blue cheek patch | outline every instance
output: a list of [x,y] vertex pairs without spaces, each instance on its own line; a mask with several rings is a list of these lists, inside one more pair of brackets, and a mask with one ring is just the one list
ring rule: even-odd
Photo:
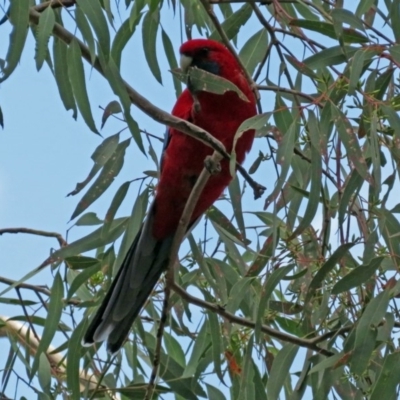
[[216,61],[206,60],[197,60],[192,64],[197,67],[213,74],[218,75],[220,74],[220,67]]

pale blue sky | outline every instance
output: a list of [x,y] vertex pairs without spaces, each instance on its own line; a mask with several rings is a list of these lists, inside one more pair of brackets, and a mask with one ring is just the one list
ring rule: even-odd
[[[88,129],[80,116],[74,122],[71,112],[66,112],[60,99],[55,81],[46,64],[38,74],[34,61],[34,40],[30,34],[19,66],[10,78],[0,85],[0,105],[3,111],[5,127],[0,133],[0,227],[25,227],[58,232],[65,236],[70,217],[81,195],[66,197],[76,184],[84,179],[92,166],[91,154],[102,139]],[[175,94],[163,49],[159,46],[158,55],[164,86],[159,85],[149,72],[142,50],[140,25],[124,52],[122,75],[138,91],[144,94],[160,108],[170,111],[175,101]],[[37,266],[48,256],[50,247],[57,248],[58,244],[55,239],[20,234],[0,236],[0,275],[13,279],[18,279]],[[141,171],[154,168],[152,162],[141,154],[132,143],[128,149],[123,170],[112,186],[88,211],[98,212],[99,218],[103,216],[117,188],[124,182],[141,176]],[[88,91],[96,124],[100,127],[102,112],[97,106],[104,106],[115,98],[104,79],[95,71],[86,66]],[[165,128],[144,115],[132,105],[132,115],[139,123],[140,127],[152,133],[163,136]],[[271,163],[263,163],[256,178],[271,190],[275,180],[275,174]],[[180,41],[179,20],[170,13],[168,23],[164,26],[174,41],[177,58]],[[129,215],[137,192],[137,186],[133,185],[118,215]],[[9,23],[0,27],[0,58],[4,58],[8,45]],[[101,132],[104,138],[122,129],[124,124],[110,118]],[[246,196],[244,210],[262,211],[265,198],[254,201],[250,193]],[[48,269],[30,280],[33,284],[52,284]],[[274,94],[262,93],[264,111],[271,111],[274,107]],[[266,147],[264,141],[257,141],[246,162],[247,168],[258,155],[258,148],[261,144],[265,153]],[[77,228],[69,232],[68,242],[83,236],[93,229]],[[0,314],[14,315],[23,311],[0,304]],[[260,26],[256,23],[248,25],[245,37],[249,37]],[[0,355],[9,349],[8,340],[0,340]],[[271,62],[271,69],[276,71],[280,67],[278,62]],[[161,147],[156,140],[152,142],[160,152]],[[302,50],[296,41],[297,48],[301,58]],[[129,138],[129,133],[125,131],[122,137]],[[225,211],[231,216],[231,208]],[[0,285],[0,290],[4,290],[4,285]]]
[[[57,232],[65,236],[67,230],[71,225],[68,221],[83,192],[74,197],[65,196],[75,188],[76,183],[82,181],[88,174],[92,165],[91,154],[102,139],[87,128],[79,114],[76,122],[72,117],[72,113],[65,110],[59,96],[55,81],[47,65],[38,73],[34,61],[34,40],[30,32],[19,66],[11,77],[0,86],[0,103],[4,116],[4,130],[0,130],[0,227],[24,227]],[[157,48],[164,86],[159,85],[150,73],[142,51],[140,26],[123,53],[123,76],[136,90],[145,95],[159,107],[170,111],[175,101],[175,93],[164,53],[161,47]],[[54,239],[22,234],[14,235],[7,234],[0,236],[0,275],[17,280],[36,267],[49,255],[50,248],[57,248],[59,243]],[[141,154],[132,141],[127,151],[124,168],[111,187],[89,210],[96,212],[102,218],[116,190],[123,182],[141,176],[141,171],[154,168],[152,161]],[[104,79],[86,65],[88,92],[96,125],[100,128],[102,112],[99,108],[115,98]],[[140,127],[161,137],[166,129],[149,118],[132,105],[131,114],[139,123]],[[180,41],[178,18],[173,19],[171,11],[167,31],[174,40],[177,58]],[[132,185],[126,200],[119,211],[119,215],[129,215],[137,193],[138,185]],[[123,123],[110,118],[101,132],[104,138],[115,133],[124,127]],[[7,23],[0,27],[0,57],[5,57],[10,29]],[[52,279],[48,268],[31,279],[30,283],[51,286]],[[83,236],[94,228],[72,228],[68,237],[69,242]],[[22,309],[0,304],[0,315],[22,315]],[[264,202],[260,199],[255,203],[250,195],[250,203],[246,209],[261,210]],[[8,339],[0,340],[0,355],[9,351]],[[247,166],[256,158],[258,151],[254,150],[248,158]],[[159,154],[162,146],[156,141],[152,142]],[[28,394],[21,383],[19,395]],[[22,291],[25,298],[31,298],[32,292]],[[130,134],[126,130],[121,136],[126,139]],[[10,292],[7,296],[14,297],[16,292]],[[4,285],[0,284],[0,290],[5,289]],[[230,207],[226,212],[232,214]],[[266,169],[264,163],[261,171]],[[267,187],[272,187],[272,182]]]

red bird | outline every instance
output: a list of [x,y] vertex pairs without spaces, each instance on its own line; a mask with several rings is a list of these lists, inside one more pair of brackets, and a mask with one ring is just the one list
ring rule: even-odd
[[[127,336],[131,327],[168,263],[172,241],[187,200],[195,183],[203,168],[205,158],[213,152],[211,148],[173,128],[167,130],[161,165],[161,173],[154,200],[143,225],[128,252],[103,302],[92,320],[82,343],[88,345],[107,339],[107,350],[113,354],[119,350]],[[240,98],[236,92],[228,91],[221,95],[203,91],[197,92],[195,96],[199,103],[194,107],[195,101],[190,90],[186,89],[179,97],[172,111],[173,115],[191,122],[207,131],[222,142],[228,152],[232,151],[234,135],[242,122],[256,114],[255,98],[240,66],[227,48],[220,43],[212,40],[196,39],[185,42],[180,48],[182,70],[186,70],[190,67],[196,67],[225,78],[235,84],[248,99],[248,103]],[[193,226],[202,215],[219,197],[232,179],[229,169],[229,160],[221,161],[222,172],[210,177],[200,197],[192,215],[189,227]],[[243,134],[236,144],[236,156],[239,163],[243,162],[246,153],[250,150],[254,137],[254,130],[249,130]]]

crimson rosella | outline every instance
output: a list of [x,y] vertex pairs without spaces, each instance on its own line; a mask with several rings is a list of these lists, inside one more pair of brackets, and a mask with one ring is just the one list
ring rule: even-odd
[[[213,152],[211,148],[191,137],[173,128],[169,128],[166,134],[159,181],[156,190],[155,197],[140,231],[131,246],[107,294],[92,320],[82,342],[86,345],[107,340],[107,350],[113,354],[119,350],[126,338],[132,325],[152,291],[168,263],[172,241],[187,200],[195,183],[203,168],[205,158]],[[256,114],[256,106],[254,94],[239,64],[227,48],[219,42],[205,39],[196,39],[185,42],[180,48],[182,70],[187,71],[189,67],[196,67],[229,80],[239,88],[249,101],[245,101],[234,91],[227,91],[221,95],[202,90],[191,94],[191,84],[179,97],[172,111],[173,115],[191,122],[207,131],[222,143],[228,152],[232,151],[234,136],[241,123]],[[196,205],[190,221],[189,229],[219,197],[232,179],[228,160],[221,160],[221,172],[210,177]],[[237,162],[242,163],[253,142],[255,131],[249,130],[243,134],[237,142],[235,148]]]

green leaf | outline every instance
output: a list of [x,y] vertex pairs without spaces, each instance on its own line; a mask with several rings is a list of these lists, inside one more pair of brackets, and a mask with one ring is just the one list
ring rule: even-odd
[[73,110],[73,118],[76,119],[77,117],[77,109],[73,92],[71,84],[69,79],[68,64],[68,56],[67,58],[68,47],[63,41],[56,37],[54,37],[53,42],[54,75],[56,81],[60,96],[66,110]]
[[240,399],[252,400],[252,399],[256,400],[255,397],[253,379],[254,372],[252,360],[252,355],[254,340],[254,335],[251,335],[248,341],[246,349],[244,356],[244,360],[243,367],[241,373],[240,386],[240,390],[237,398]]
[[288,377],[290,368],[298,351],[298,346],[293,344],[285,344],[275,357],[270,373],[267,384],[267,390],[268,400],[278,400],[280,392],[283,386],[284,382]]
[[375,328],[367,327],[361,330],[357,328],[356,335],[356,341],[355,346],[351,355],[350,364],[350,368],[351,372],[357,375],[362,375],[367,368],[372,354],[374,350],[376,341],[377,334],[377,330]]
[[235,218],[242,236],[245,240],[246,236],[246,229],[244,220],[243,215],[242,202],[242,195],[239,180],[237,176],[235,176],[228,187],[230,197],[232,206],[234,213]]
[[105,123],[110,116],[116,114],[123,112],[121,106],[119,102],[115,100],[113,100],[106,106],[103,113],[102,120],[101,129],[104,127]]
[[183,378],[191,377],[195,375],[201,358],[206,350],[210,345],[210,337],[207,333],[207,323],[208,322],[204,321],[200,329],[194,342],[193,350],[192,350],[190,358],[182,375],[182,379]]
[[75,18],[78,29],[81,31],[82,37],[84,41],[88,46],[91,57],[91,62],[93,66],[96,56],[96,52],[95,41],[92,30],[84,12],[78,4],[75,9]]
[[79,255],[76,256],[73,256],[65,258],[64,262],[65,261],[70,269],[75,270],[79,270],[88,268],[100,262],[97,258],[95,258]]
[[130,29],[133,30],[137,20],[141,14],[141,12],[145,6],[147,2],[146,0],[135,0],[133,5],[131,11],[129,18]]
[[274,253],[274,252],[279,241],[279,227],[278,229],[274,229],[274,233],[269,236],[265,241],[262,247],[257,254],[257,256],[254,261],[249,268],[247,274],[248,277],[258,276],[267,264],[270,259]]
[[[91,264],[89,267],[89,265],[81,272],[75,276],[70,285],[66,298],[66,300],[69,300],[78,290],[83,284],[87,283],[90,278],[99,271],[100,271],[102,267],[102,263],[98,260],[96,260],[96,262]],[[69,259],[66,259],[66,263],[67,261]],[[68,258],[71,259],[72,257]],[[82,299],[85,300],[87,299]]]
[[159,21],[160,17],[158,8],[154,12],[148,11],[145,16],[143,20],[142,29],[143,45],[145,56],[151,72],[158,82],[162,85],[162,80],[161,73],[158,62],[156,52],[156,45],[157,33],[159,25]]
[[83,319],[81,323],[75,328],[72,334],[68,344],[67,361],[67,368],[66,366],[67,377],[66,378],[68,391],[71,393],[70,398],[72,400],[80,400],[80,381],[79,376],[80,370],[81,350],[82,348],[80,344],[85,331],[86,331],[87,320]]
[[231,222],[219,209],[212,205],[206,212],[206,216],[215,224],[216,224],[228,234],[231,235],[237,239],[237,241],[244,243],[248,243],[246,241],[234,226]]
[[389,50],[388,48],[390,54],[396,62],[400,63],[400,44],[395,45],[391,46],[390,45]]
[[[186,400],[197,400],[198,396],[205,397],[205,393],[198,381],[192,377],[183,379],[182,377],[183,369],[178,363],[162,351],[160,355],[160,376],[169,387],[174,391],[176,395],[182,396]],[[146,344],[151,358],[152,360],[154,357],[155,338],[146,332],[145,337]]]
[[276,197],[281,190],[286,180],[287,175],[291,164],[294,152],[294,148],[296,139],[298,132],[298,115],[294,121],[291,117],[289,121],[282,120],[282,124],[292,121],[290,126],[288,130],[284,133],[283,138],[278,144],[278,149],[276,159],[277,163],[281,165],[281,169],[279,177],[272,192],[266,200],[264,208],[267,208],[269,205]]
[[396,351],[394,353],[387,355],[384,361],[382,368],[378,377],[373,387],[372,392],[370,396],[370,400],[395,400],[397,397],[396,389],[397,389],[399,383],[400,369],[400,352]]
[[68,194],[68,196],[78,194],[91,180],[97,173],[108,161],[115,152],[119,142],[119,133],[107,138],[98,146],[94,152],[91,157],[94,162],[94,164],[87,178],[83,182],[77,183],[76,187],[73,191]]
[[90,129],[97,134],[99,133],[94,122],[89,101],[86,88],[86,84],[81,52],[78,42],[76,40],[72,40],[69,46],[67,54],[68,56],[68,71],[71,84],[76,102],[84,120]]
[[[330,23],[319,21],[304,20],[298,19],[290,21],[290,25],[299,27],[320,33],[324,35],[334,39],[338,39],[337,35],[335,31],[334,25]],[[348,43],[366,43],[370,41],[366,36],[351,28],[343,28],[342,34],[343,42]]]
[[61,260],[65,258],[78,255],[87,251],[95,249],[115,241],[124,231],[128,223],[128,218],[118,218],[113,221],[111,226],[109,230],[109,234],[105,237],[102,237],[103,227],[99,227],[98,229],[58,250],[54,252],[52,256],[54,260]]
[[136,143],[143,154],[147,154],[145,152],[141,135],[137,122],[133,119],[130,113],[130,109],[131,103],[122,78],[116,64],[115,64],[114,60],[110,57],[108,64],[103,66],[105,74],[108,80],[108,81],[114,92],[119,98],[121,102],[123,109],[124,116],[127,123],[130,131]]
[[393,1],[390,8],[389,15],[391,22],[391,26],[395,39],[395,40],[398,44],[400,41],[400,9],[397,2]]
[[240,307],[241,303],[246,296],[247,299],[248,294],[252,287],[250,287],[254,280],[253,278],[244,278],[238,280],[232,287],[229,293],[229,297],[225,309],[229,312],[234,314],[238,309]]
[[236,143],[236,142],[243,132],[245,132],[251,129],[258,130],[265,126],[272,114],[271,112],[268,112],[260,114],[247,119],[241,123],[235,134],[234,143]]
[[400,224],[397,218],[390,212],[383,208],[378,211],[380,217],[378,223],[379,229],[387,246],[393,261],[399,266],[400,252]]
[[318,271],[310,283],[306,297],[305,303],[308,303],[314,293],[315,290],[320,287],[326,276],[335,268],[338,263],[355,244],[356,243],[345,243],[337,248],[331,256],[322,266]]
[[37,42],[36,53],[35,57],[37,70],[40,70],[47,55],[48,51],[48,44],[50,36],[52,33],[55,22],[55,16],[52,7],[48,6],[40,15],[39,22],[37,28],[37,37],[36,35]]
[[320,196],[322,185],[322,156],[320,153],[318,148],[311,146],[311,186],[309,194],[306,210],[303,217],[295,230],[290,237],[293,238],[299,236],[305,229],[309,227],[313,220],[317,212],[320,201]]
[[106,191],[120,171],[124,163],[125,152],[130,143],[130,138],[119,144],[113,154],[104,166],[100,174],[93,184],[88,190],[82,198],[75,209],[71,217],[71,220],[75,218],[85,210]]
[[30,372],[32,378],[35,374],[39,367],[40,359],[41,354],[46,352],[49,347],[58,327],[61,318],[62,310],[64,305],[63,298],[64,295],[63,284],[59,271],[55,276],[53,285],[51,291],[50,301],[48,307],[48,311],[47,316],[44,327],[42,336],[37,349],[31,371]]
[[314,373],[323,371],[326,369],[334,367],[343,357],[343,353],[339,353],[324,359],[320,362],[310,369],[309,374],[313,374]]
[[49,393],[50,392],[51,380],[51,371],[50,364],[48,360],[46,355],[43,353],[41,353],[39,359],[39,366],[38,370],[37,375],[38,380],[41,387],[45,393]]
[[355,168],[350,174],[346,181],[344,186],[344,190],[341,197],[339,207],[339,213],[338,215],[339,225],[343,225],[345,214],[347,210],[353,203],[355,198],[358,194],[364,182],[362,177]]
[[271,296],[273,292],[276,287],[285,276],[294,268],[295,264],[292,264],[285,267],[282,267],[276,270],[266,279],[261,292],[260,293],[260,300],[257,308],[256,319],[255,332],[256,340],[257,344],[261,338],[261,325],[263,324],[265,312],[268,307],[268,303]]
[[351,371],[360,375],[364,372],[368,365],[369,360],[375,347],[376,347],[377,325],[381,322],[385,315],[390,299],[390,290],[385,290],[372,299],[365,309],[361,317],[358,322],[356,329],[356,333],[354,347],[351,358]]
[[348,93],[349,95],[353,95],[355,92],[356,87],[358,86],[359,80],[360,77],[364,66],[365,54],[365,50],[358,50],[355,54],[352,61],[351,66],[350,80],[349,84]]
[[222,336],[220,326],[217,315],[212,312],[208,312],[208,322],[211,339],[212,345],[212,352],[214,364],[214,370],[221,382],[224,382],[221,367],[221,354],[223,350]]
[[82,10],[88,19],[93,29],[96,34],[102,53],[107,59],[110,51],[110,35],[108,26],[107,21],[102,8],[99,1],[77,0],[77,4]]
[[371,176],[368,171],[368,166],[365,159],[360,147],[359,142],[354,132],[352,127],[347,118],[340,109],[336,107],[332,107],[334,122],[340,137],[347,152],[347,156],[351,161],[354,165],[361,177],[365,180],[371,184],[373,184],[373,180]]
[[117,212],[121,204],[125,198],[130,186],[130,181],[123,183],[117,191],[110,205],[105,217],[104,231],[107,232],[109,228],[111,223],[114,219]]
[[[130,19],[125,20],[120,27],[117,32],[114,38],[111,49],[111,55],[119,71],[120,68],[122,52],[126,46],[128,42],[133,35],[135,31],[137,26],[140,22],[142,15],[140,12],[133,21],[131,24]],[[137,1],[135,1],[133,8],[135,8]]]
[[254,71],[257,66],[263,59],[265,55],[268,48],[268,37],[266,29],[263,28],[257,32],[244,44],[239,53],[239,56],[244,66],[250,75],[253,75]]
[[312,146],[318,151],[321,156],[327,154],[327,140],[326,133],[321,128],[318,120],[315,114],[312,110],[308,110],[308,123],[307,127],[308,129],[308,133]]
[[384,258],[385,257],[377,257],[372,259],[368,266],[364,265],[358,267],[354,269],[350,272],[334,285],[332,289],[332,294],[338,294],[342,292],[347,291],[366,282],[376,271],[378,269]]
[[6,59],[6,66],[1,68],[2,75],[0,78],[0,83],[6,80],[12,73],[16,67],[20,59],[25,43],[27,35],[29,22],[29,16],[30,0],[10,1],[9,19],[13,27],[10,37],[10,39]]
[[303,75],[307,76],[314,79],[318,77],[317,76],[312,69],[308,67],[305,63],[298,60],[294,57],[288,54],[284,54],[286,60],[299,72]]
[[[222,95],[228,91],[232,91],[237,93],[238,97],[244,101],[249,102],[248,98],[244,95],[242,91],[234,84],[226,79],[201,69],[194,67],[189,68],[188,79],[193,90],[194,91],[204,91],[208,92]],[[180,78],[181,80],[186,81],[186,75],[176,71],[172,71],[174,75]]]
[[332,18],[337,22],[344,23],[348,24],[350,27],[363,31],[365,31],[364,25],[362,20],[357,16],[355,15],[349,10],[342,8],[334,8],[331,13]]
[[[126,254],[132,245],[132,243],[140,229],[142,225],[143,219],[145,215],[148,202],[149,194],[149,188],[146,188],[136,199],[134,203],[130,218],[128,220],[127,226],[121,243],[116,262],[116,265],[121,265]],[[113,225],[111,225],[108,231],[111,231]],[[104,228],[103,230],[103,237],[104,235]]]
[[[162,39],[165,53],[171,70],[173,70],[178,68],[178,64],[175,57],[174,48],[170,39],[166,32],[162,28]],[[179,97],[182,91],[182,89],[180,81],[174,74],[173,76],[173,80],[175,91],[176,97]]]
[[178,341],[171,335],[167,332],[164,332],[163,336],[168,356],[172,357],[176,362],[184,368],[185,368],[186,364],[185,355]]
[[282,135],[286,135],[294,121],[294,119],[289,110],[286,104],[282,99],[281,95],[278,93],[276,97],[276,101],[274,113],[274,119],[277,127],[280,131]]
[[[230,40],[234,38],[238,33],[242,26],[244,26],[251,16],[252,14],[252,8],[249,4],[245,4],[226,19],[221,25],[222,28],[225,32],[227,36]],[[221,40],[220,36],[216,29],[214,30],[209,37],[209,39],[216,40]]]
[[325,67],[341,64],[343,63],[353,56],[360,48],[356,47],[346,46],[335,46],[330,48],[325,49],[316,54],[311,56],[304,60],[304,64],[312,69],[319,69]]
[[356,16],[360,17],[364,14],[366,14],[369,10],[375,6],[375,0],[364,0],[360,2],[359,1],[355,14]]
[[222,392],[218,389],[217,388],[206,383],[207,394],[207,398],[211,400],[226,400],[226,398]]

